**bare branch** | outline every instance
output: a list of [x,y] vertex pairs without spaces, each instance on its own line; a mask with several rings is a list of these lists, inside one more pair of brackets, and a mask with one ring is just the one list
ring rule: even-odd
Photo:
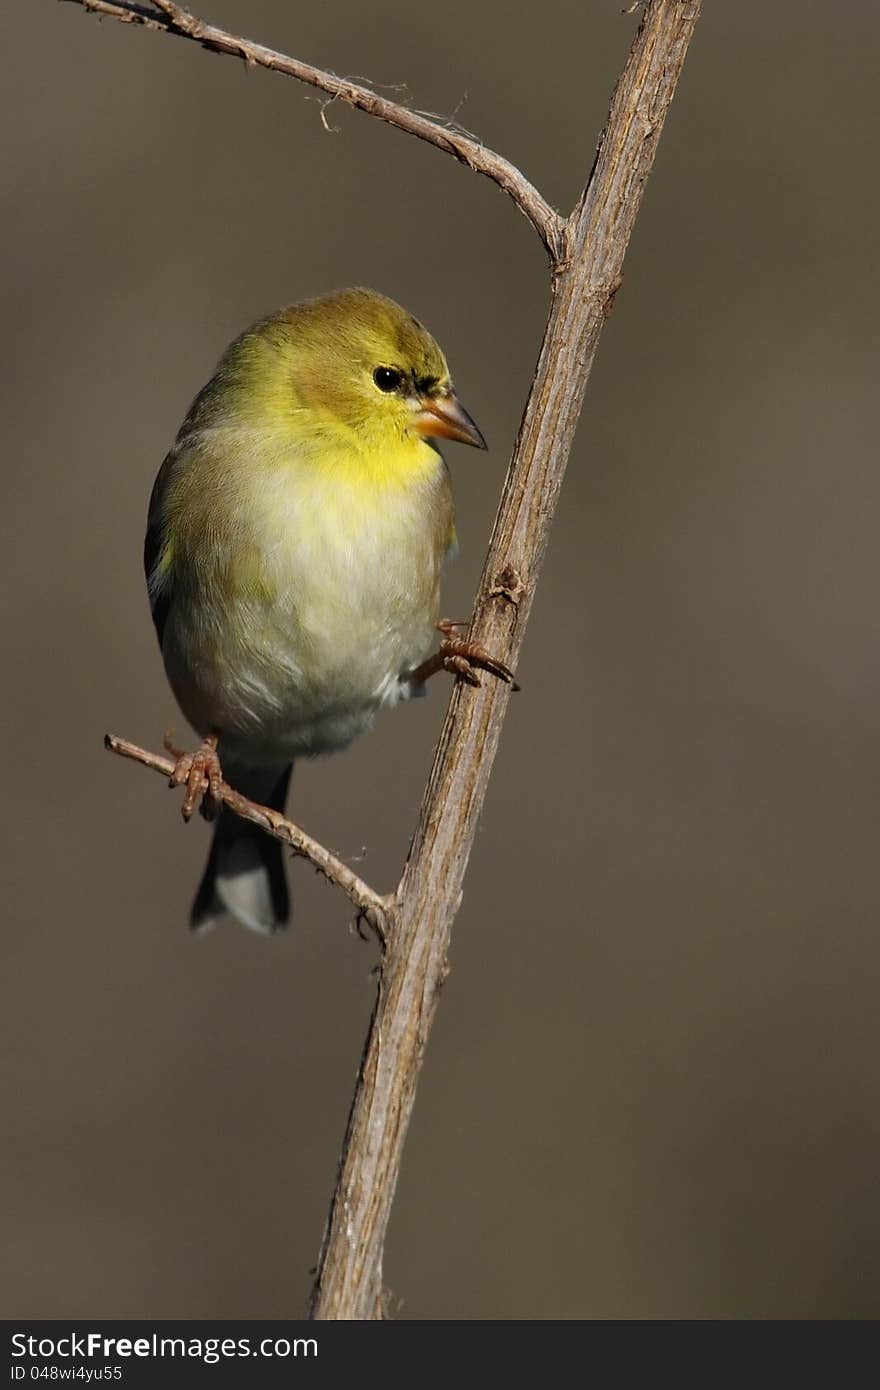
[[[341,888],[376,932],[384,947],[386,941],[390,901],[377,893],[336,856],[295,824],[273,809],[251,801],[238,793],[224,781],[221,785],[220,801],[239,816],[258,825],[311,863],[327,880]],[[135,761],[169,778],[174,770],[175,763],[165,756],[153,753],[115,735],[107,734],[103,742],[108,750]],[[203,789],[208,790],[206,780]]]
[[181,6],[166,0],[152,0],[155,10],[129,0],[63,0],[96,14],[193,40],[211,51],[235,55],[251,65],[288,75],[443,150],[479,174],[486,176],[504,190],[536,229],[554,263],[560,257],[565,222],[512,163],[467,134],[384,97],[373,90],[202,21]]

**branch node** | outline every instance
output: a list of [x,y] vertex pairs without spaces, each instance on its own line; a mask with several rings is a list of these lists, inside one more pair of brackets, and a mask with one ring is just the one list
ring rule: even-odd
[[499,598],[517,608],[526,589],[517,570],[512,564],[508,563],[496,574],[493,585],[488,592],[488,598]]
[[622,273],[614,278],[604,290],[604,298],[603,313],[606,320],[610,315],[614,308],[617,295],[624,282],[624,277]]

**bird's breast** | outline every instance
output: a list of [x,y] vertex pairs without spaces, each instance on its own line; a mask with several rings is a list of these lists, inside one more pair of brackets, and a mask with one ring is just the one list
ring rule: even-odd
[[[184,710],[197,725],[213,722],[244,737],[276,742],[283,738],[314,752],[345,744],[370,721],[379,705],[401,697],[400,675],[423,661],[434,641],[441,570],[453,533],[453,510],[447,471],[440,456],[426,447],[411,470],[386,468],[380,478],[342,463],[269,469],[252,478],[253,487],[238,494],[234,530],[214,539],[201,558],[196,547],[166,639],[166,664]],[[182,683],[199,716],[189,713]]]

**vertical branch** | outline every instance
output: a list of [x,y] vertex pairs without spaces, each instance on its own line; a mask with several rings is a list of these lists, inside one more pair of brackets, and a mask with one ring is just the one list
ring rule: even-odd
[[[382,1258],[386,1231],[420,1067],[445,971],[452,922],[460,903],[464,875],[493,764],[509,694],[507,686],[488,682],[480,692],[459,688],[453,694],[408,860],[391,910],[389,944],[353,1103],[313,1294],[312,1317],[323,1319],[369,1319],[383,1316]],[[617,88],[592,175],[566,226],[562,254],[556,264],[550,312],[534,380],[505,484],[481,582],[472,635],[508,665],[516,662],[601,329],[621,280],[622,264],[666,114],[700,10],[700,0],[650,0]]]

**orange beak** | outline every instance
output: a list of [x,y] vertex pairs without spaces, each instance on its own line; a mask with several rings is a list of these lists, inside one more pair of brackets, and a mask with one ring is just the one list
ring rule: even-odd
[[430,438],[442,438],[458,441],[485,450],[488,446],[479,428],[453,392],[446,394],[421,398],[414,420],[414,427],[420,435]]

